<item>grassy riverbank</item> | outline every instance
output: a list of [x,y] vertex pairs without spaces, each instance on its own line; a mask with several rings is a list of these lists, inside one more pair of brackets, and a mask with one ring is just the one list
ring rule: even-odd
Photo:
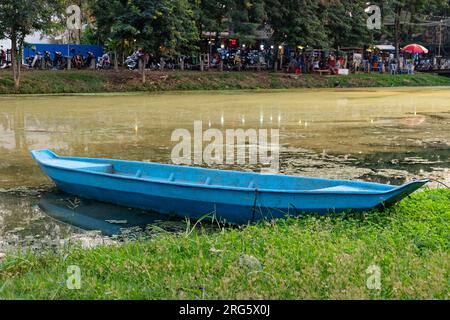
[[[88,250],[79,248],[67,249],[63,252],[19,255],[10,253],[0,261],[0,298],[103,299],[145,298],[154,299],[182,298],[199,299],[235,298],[298,299],[450,299],[450,239],[449,235],[450,213],[450,191],[441,189],[417,193],[394,207],[381,213],[375,212],[357,215],[343,215],[335,217],[309,217],[222,231],[217,233],[163,234],[154,238],[110,247],[103,246]],[[71,265],[78,265],[81,271],[81,290],[66,289],[67,269]],[[371,275],[366,272],[371,265],[380,268],[381,290],[369,290],[366,284]]]
[[307,88],[337,88],[375,87],[426,86],[450,86],[450,78],[431,74],[399,75],[394,76],[387,74],[359,74],[346,76],[329,76],[307,75],[297,76],[283,73],[263,72],[204,72],[186,71],[164,72],[148,72],[147,82],[144,86],[141,81],[141,75],[137,72],[123,70],[119,72],[111,71],[90,71],[86,70],[56,71],[24,71],[20,90],[15,90],[13,81],[9,70],[1,70],[0,75],[0,94],[12,94],[16,93],[29,94],[76,93],[151,91],[192,90],[240,90]]

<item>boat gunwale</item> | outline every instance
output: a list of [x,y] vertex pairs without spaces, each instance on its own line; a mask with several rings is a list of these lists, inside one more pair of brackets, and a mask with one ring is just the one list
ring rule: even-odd
[[[46,149],[31,151],[32,155],[40,165],[70,172],[79,172],[87,174],[102,176],[122,180],[128,180],[140,182],[145,182],[183,187],[190,187],[206,189],[215,189],[231,191],[249,192],[253,193],[257,192],[270,193],[293,194],[299,194],[354,195],[384,195],[404,189],[415,184],[424,184],[428,182],[428,179],[417,180],[398,186],[394,186],[385,184],[373,183],[374,185],[389,186],[393,189],[382,191],[369,190],[339,191],[335,190],[329,191],[319,189],[307,190],[268,189],[252,188],[218,185],[199,184],[194,183],[171,181],[155,180],[130,176],[119,175],[110,173],[86,170],[78,168],[70,168],[42,163],[39,158],[34,156],[34,152],[44,151],[49,152],[59,159],[64,160],[80,161],[87,160],[100,160],[138,164],[147,164],[161,166],[182,167],[171,164],[164,164],[151,162],[133,161],[113,159],[103,158],[94,158],[70,157],[60,156]],[[331,179],[327,179],[299,176],[290,176],[293,177],[319,179],[324,181],[343,182],[348,183],[348,181],[357,183],[361,181]],[[228,172],[243,174],[259,174],[252,172],[244,172],[233,170],[224,170]],[[197,167],[188,167],[203,170],[208,170],[220,172],[222,170]],[[267,174],[267,176],[282,177],[286,175],[274,174]]]

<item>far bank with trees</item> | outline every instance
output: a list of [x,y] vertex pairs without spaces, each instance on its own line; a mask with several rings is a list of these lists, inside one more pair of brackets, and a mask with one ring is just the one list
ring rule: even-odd
[[[385,21],[393,20],[389,23],[383,23],[380,30],[367,28],[367,22],[369,15],[365,12],[368,2],[360,0],[336,1],[308,0],[250,0],[246,1],[232,0],[213,1],[207,0],[89,0],[78,2],[81,8],[82,28],[74,39],[79,42],[105,45],[110,50],[114,52],[114,65],[117,70],[129,53],[139,48],[155,57],[163,55],[175,57],[198,55],[210,49],[208,39],[214,39],[214,45],[219,45],[222,38],[231,35],[248,47],[257,45],[259,32],[267,32],[266,45],[274,49],[274,55],[279,55],[282,47],[301,48],[330,48],[365,46],[379,42],[394,42],[398,54],[399,47],[412,39],[424,20],[431,16],[447,16],[450,3],[446,0],[418,0],[410,1],[402,0],[378,1]],[[15,87],[19,89],[21,76],[20,67],[25,36],[37,30],[45,34],[54,35],[65,31],[67,15],[66,8],[74,1],[62,0],[3,0],[0,5],[0,38],[7,38],[11,40],[12,71]],[[403,22],[405,12],[415,13],[409,17],[410,24]],[[142,65],[142,79],[144,83],[146,74]]]

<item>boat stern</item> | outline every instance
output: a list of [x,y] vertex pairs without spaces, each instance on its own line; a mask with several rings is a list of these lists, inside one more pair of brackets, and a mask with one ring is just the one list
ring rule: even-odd
[[41,162],[41,160],[58,158],[58,156],[53,152],[47,149],[42,149],[40,150],[31,150],[30,153],[33,158],[38,162]]

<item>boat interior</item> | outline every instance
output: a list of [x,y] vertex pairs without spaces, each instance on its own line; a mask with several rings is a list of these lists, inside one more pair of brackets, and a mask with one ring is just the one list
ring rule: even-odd
[[42,165],[107,174],[124,177],[131,177],[150,181],[215,186],[267,190],[295,190],[348,191],[388,191],[396,188],[396,186],[355,181],[322,179],[296,176],[278,175],[210,169],[205,168],[141,162],[104,159],[69,157],[61,157],[48,150],[31,151],[33,156]]

